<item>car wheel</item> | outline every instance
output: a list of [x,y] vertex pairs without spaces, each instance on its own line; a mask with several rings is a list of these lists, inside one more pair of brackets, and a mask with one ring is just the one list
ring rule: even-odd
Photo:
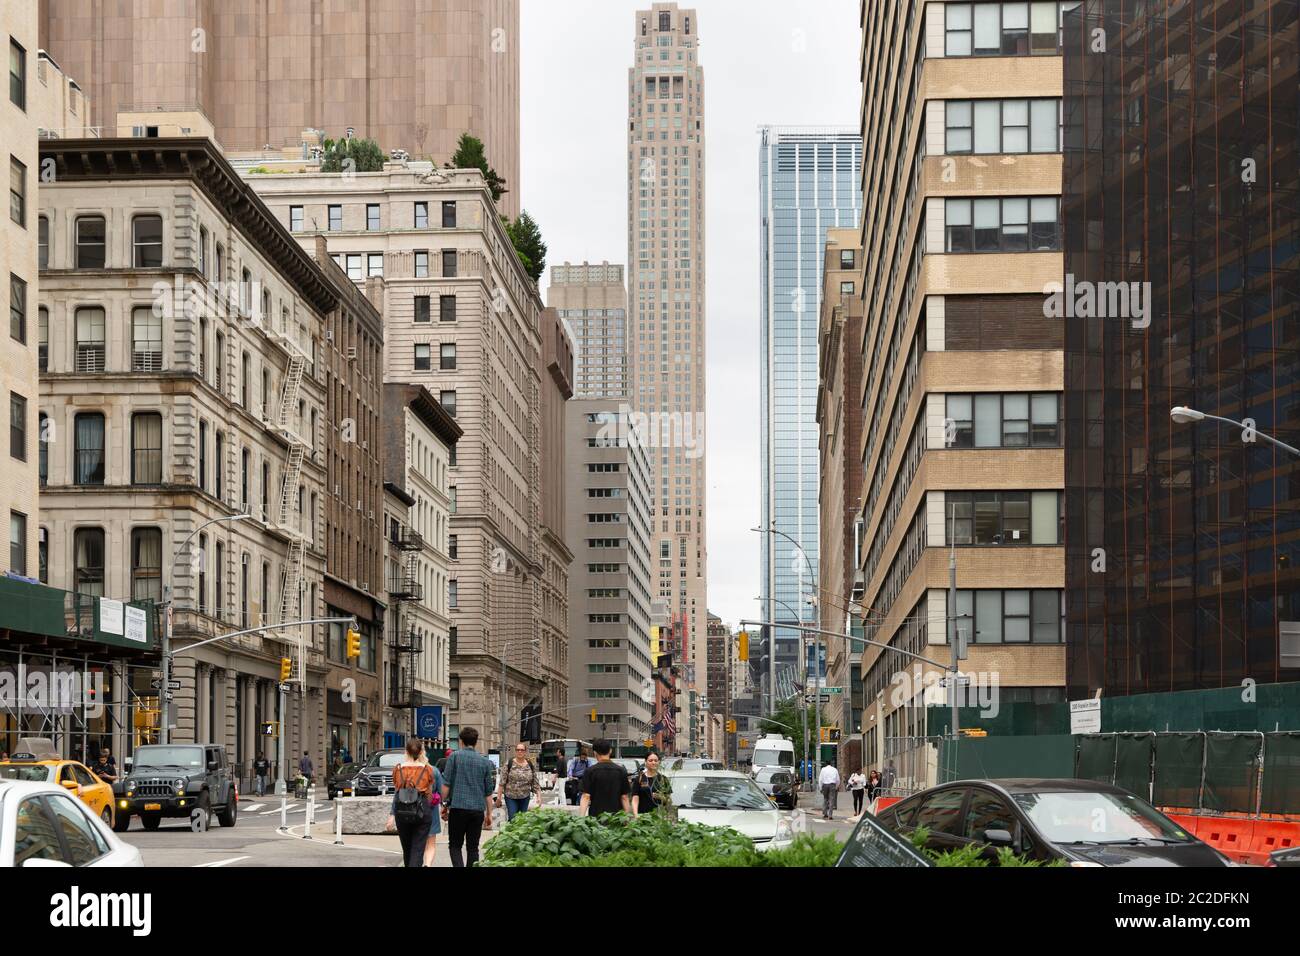
[[220,825],[224,828],[234,828],[237,818],[237,802],[234,798],[233,790],[226,805],[217,815],[217,819]]
[[115,816],[112,825],[113,832],[128,832],[130,825],[130,814],[121,810]]
[[141,814],[141,821],[145,830],[151,831],[155,831],[159,828],[161,821],[161,815],[155,813]]
[[114,817],[112,807],[106,806],[103,810],[100,816],[102,821],[106,826],[113,827]]

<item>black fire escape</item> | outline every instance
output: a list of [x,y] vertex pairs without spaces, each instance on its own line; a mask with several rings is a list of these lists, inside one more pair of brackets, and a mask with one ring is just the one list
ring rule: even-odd
[[395,709],[408,709],[418,706],[415,679],[416,662],[423,649],[422,638],[404,612],[404,604],[419,604],[423,597],[423,588],[420,582],[418,556],[424,545],[423,537],[411,527],[394,522],[389,533],[390,544],[402,554],[398,568],[389,582],[389,596],[395,607],[393,623],[388,636],[389,706]]

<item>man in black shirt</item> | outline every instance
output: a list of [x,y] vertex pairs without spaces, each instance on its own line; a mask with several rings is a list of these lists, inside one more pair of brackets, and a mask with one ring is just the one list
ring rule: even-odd
[[580,804],[582,816],[598,816],[605,813],[630,812],[630,784],[625,768],[611,761],[612,745],[608,739],[594,741],[593,748],[598,761],[584,773],[581,779],[582,795]]

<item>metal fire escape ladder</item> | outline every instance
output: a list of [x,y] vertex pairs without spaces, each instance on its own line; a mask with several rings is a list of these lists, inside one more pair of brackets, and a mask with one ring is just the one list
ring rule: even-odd
[[[266,327],[268,337],[286,353],[286,364],[280,401],[275,420],[271,424],[271,430],[287,443],[287,457],[282,472],[282,484],[272,523],[274,529],[288,538],[284,569],[281,578],[281,596],[278,623],[299,619],[304,609],[302,595],[306,538],[301,525],[301,515],[294,516],[303,467],[308,448],[300,433],[301,423],[296,421],[297,406],[308,357],[285,330]],[[305,686],[307,644],[301,628],[281,630],[278,635],[283,642],[296,648],[295,678]]]

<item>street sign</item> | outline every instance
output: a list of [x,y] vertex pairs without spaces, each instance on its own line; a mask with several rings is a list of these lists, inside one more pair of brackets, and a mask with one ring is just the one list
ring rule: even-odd
[[822,688],[823,694],[840,695],[843,693],[843,686],[827,686]]
[[[808,694],[804,696],[805,703],[810,706],[814,704],[816,695]],[[825,704],[829,704],[831,701],[831,695],[824,693],[820,695],[820,703]]]
[[282,692],[288,693],[290,689],[290,683],[284,682],[279,684],[279,690]]
[[[179,690],[181,687],[181,682],[176,679],[170,679],[167,683],[168,690]],[[161,678],[154,678],[151,682],[151,687],[154,689],[161,689],[162,685],[162,682]]]
[[170,691],[165,693],[165,697],[168,702],[172,702],[174,699],[174,694]]
[[1101,733],[1101,701],[1098,697],[1081,700],[1074,700],[1069,702],[1070,716],[1070,734],[1078,734]]

